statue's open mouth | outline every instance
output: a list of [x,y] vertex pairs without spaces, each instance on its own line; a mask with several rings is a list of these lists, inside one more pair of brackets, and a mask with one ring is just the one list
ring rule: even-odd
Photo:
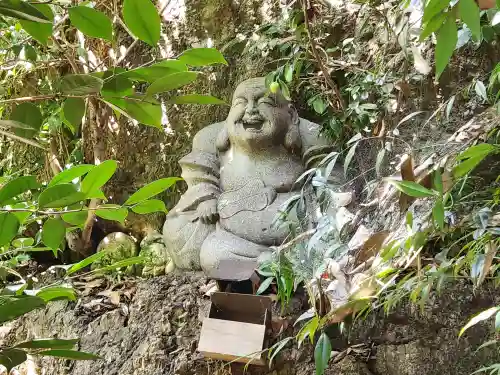
[[258,132],[262,130],[263,125],[265,121],[264,118],[260,117],[254,117],[240,121],[243,127],[246,131],[254,132]]

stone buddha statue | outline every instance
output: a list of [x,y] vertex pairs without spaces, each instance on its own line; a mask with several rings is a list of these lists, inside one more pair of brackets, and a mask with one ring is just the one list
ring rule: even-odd
[[318,125],[298,117],[297,110],[279,93],[271,93],[266,87],[264,77],[244,81],[235,89],[230,111],[225,121],[206,126],[195,135],[191,152],[179,161],[182,168],[182,176],[188,184],[188,189],[167,216],[163,231],[164,240],[170,256],[177,267],[184,269],[202,269],[211,278],[226,278],[228,266],[232,271],[234,279],[243,278],[243,273],[256,268],[270,253],[270,247],[282,244],[290,234],[287,227],[278,227],[273,224],[284,203],[301,189],[301,185],[296,183],[297,178],[318,159],[317,155],[328,152],[331,148],[327,140],[320,137]]

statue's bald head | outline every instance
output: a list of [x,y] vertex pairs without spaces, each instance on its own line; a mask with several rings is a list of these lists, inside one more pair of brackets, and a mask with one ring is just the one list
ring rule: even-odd
[[288,105],[289,101],[284,98],[284,97],[279,90],[277,93],[271,93],[267,86],[265,77],[257,77],[248,79],[238,84],[233,95],[233,102],[236,97],[247,96],[250,94],[257,96],[262,96],[266,95],[272,97],[277,102],[276,104]]
[[266,148],[271,145],[284,144],[286,148],[295,152],[300,142],[298,134],[298,116],[295,109],[287,99],[280,93],[271,93],[265,83],[265,78],[259,77],[243,81],[237,87],[234,93],[230,111],[226,120],[226,126],[227,136],[222,136],[218,146],[220,150],[228,149],[230,143],[238,144],[248,149]]

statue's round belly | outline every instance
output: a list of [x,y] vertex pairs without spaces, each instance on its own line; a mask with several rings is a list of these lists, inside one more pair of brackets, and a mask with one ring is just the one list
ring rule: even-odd
[[272,246],[277,246],[284,242],[289,233],[287,226],[278,228],[280,222],[276,222],[277,216],[285,201],[297,193],[277,193],[272,194],[272,198],[276,197],[271,204],[264,204],[263,200],[263,196],[268,193],[263,190],[262,195],[256,194],[252,196],[247,196],[242,204],[238,204],[238,202],[228,202],[231,204],[239,206],[239,209],[234,209],[228,213],[223,208],[220,212],[220,225],[226,230],[240,237],[261,245]]

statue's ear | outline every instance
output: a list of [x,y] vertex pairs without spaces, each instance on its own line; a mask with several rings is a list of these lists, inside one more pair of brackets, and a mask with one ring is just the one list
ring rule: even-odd
[[288,110],[290,114],[292,123],[296,125],[299,123],[299,118],[298,113],[294,106],[290,103],[288,106]]
[[228,131],[225,125],[224,125],[222,129],[219,133],[216,140],[216,147],[217,151],[222,152],[224,152],[228,150],[230,146],[230,143]]

